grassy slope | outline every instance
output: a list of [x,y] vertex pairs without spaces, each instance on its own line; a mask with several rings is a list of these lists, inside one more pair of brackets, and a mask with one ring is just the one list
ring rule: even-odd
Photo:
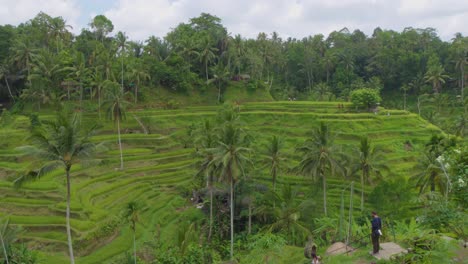
[[[72,210],[72,226],[78,263],[102,263],[131,249],[131,232],[124,222],[105,234],[98,233],[115,223],[125,203],[134,199],[144,202],[145,206],[138,229],[137,238],[139,246],[150,239],[157,226],[161,226],[161,238],[168,243],[175,243],[175,233],[180,222],[194,212],[183,210],[188,204],[179,194],[180,186],[188,186],[194,173],[192,149],[184,149],[179,138],[185,134],[184,129],[191,124],[216,114],[217,106],[194,106],[174,110],[140,109],[132,113],[152,126],[152,134],[144,135],[132,115],[123,123],[123,135],[125,171],[118,171],[118,150],[113,125],[103,121],[104,127],[96,141],[108,141],[110,148],[102,157],[108,161],[107,165],[91,168],[73,167]],[[357,144],[359,136],[367,134],[378,144],[382,145],[387,153],[388,161],[394,173],[407,176],[415,161],[416,150],[434,133],[440,133],[439,129],[420,119],[417,115],[402,111],[383,110],[378,114],[352,112],[349,105],[345,103],[345,109],[338,109],[336,103],[284,102],[242,103],[242,100],[231,100],[241,102],[240,106],[243,120],[259,146],[272,134],[282,135],[285,139],[287,153],[291,157],[290,168],[296,163],[298,158],[294,153],[294,147],[306,140],[306,133],[321,121],[330,124],[335,131],[339,131],[337,143],[350,146]],[[18,191],[11,187],[15,173],[27,165],[28,160],[16,158],[15,146],[24,144],[27,133],[28,119],[20,117],[10,127],[0,130],[0,139],[9,141],[0,152],[0,216],[9,215],[13,224],[22,225],[27,230],[20,236],[32,246],[44,252],[44,263],[65,263],[66,241],[64,222],[64,174],[58,170],[38,181],[30,183]],[[339,208],[341,188],[346,182],[341,179],[329,179],[329,208]],[[300,185],[305,191],[311,184],[310,179],[293,175],[280,175],[279,184],[292,183]],[[302,251],[297,248],[286,247],[284,253],[292,258],[302,259]],[[256,180],[269,187],[270,183],[266,170]],[[85,114],[85,122],[96,122],[97,114]],[[404,143],[408,140],[415,146],[412,151],[405,150]],[[355,204],[359,203],[360,186],[356,186]],[[322,195],[317,194],[316,203],[321,204]],[[312,218],[305,221],[312,222]]]

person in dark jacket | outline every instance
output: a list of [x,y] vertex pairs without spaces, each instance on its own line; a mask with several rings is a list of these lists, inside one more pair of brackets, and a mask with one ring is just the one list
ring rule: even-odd
[[382,235],[381,230],[382,226],[381,219],[377,214],[375,211],[373,212],[372,213],[372,219],[371,221],[372,231],[371,235],[373,247],[373,254],[377,254],[378,253],[380,248],[379,241],[379,237]]

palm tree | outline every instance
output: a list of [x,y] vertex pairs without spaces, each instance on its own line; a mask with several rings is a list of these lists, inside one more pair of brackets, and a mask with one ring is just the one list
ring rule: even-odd
[[328,126],[321,122],[319,128],[312,132],[311,138],[307,139],[302,146],[297,149],[303,153],[303,157],[298,167],[299,171],[304,174],[312,176],[314,180],[318,177],[322,179],[323,187],[323,193],[324,213],[327,217],[326,180],[326,174],[331,173],[332,177],[337,169],[341,170],[341,167],[338,158],[341,154],[338,150],[336,145],[333,142],[334,138],[332,136]]
[[208,77],[208,64],[213,61],[216,57],[215,52],[219,51],[218,50],[217,48],[212,47],[210,42],[208,39],[204,39],[206,40],[202,43],[201,50],[199,53],[199,57],[201,62],[203,63],[205,67],[206,80],[208,83],[209,78]]
[[[106,82],[103,77],[101,72],[99,70],[100,66],[96,66],[95,68],[94,66],[94,73],[91,74],[91,80],[92,78],[91,84],[96,88],[95,93],[97,93],[98,99],[98,111],[99,121],[101,118],[101,97],[102,89],[104,85]],[[92,97],[94,97],[93,94]]]
[[244,174],[244,166],[248,159],[247,155],[251,150],[247,147],[248,143],[245,132],[233,122],[229,122],[224,124],[220,131],[220,136],[218,146],[213,151],[213,158],[212,163],[219,167],[221,180],[229,184],[230,186],[230,219],[231,239],[230,258],[233,259],[234,231],[234,185],[238,178],[239,177]]
[[300,221],[301,217],[301,212],[304,210],[305,202],[299,203],[297,199],[298,194],[298,190],[293,188],[289,185],[284,185],[280,194],[273,192],[269,194],[269,201],[273,201],[273,223],[267,227],[270,232],[275,231],[280,232],[284,232],[289,239],[289,242],[295,243],[297,238],[296,236],[300,236],[301,243],[310,233],[310,232],[306,225]]
[[325,96],[329,94],[330,89],[328,85],[325,83],[322,82],[314,86],[314,89],[313,89],[315,93],[318,97],[318,100],[321,101],[322,101]]
[[136,79],[135,90],[135,104],[137,104],[138,94],[138,88],[140,85],[140,83],[141,81],[150,80],[151,78],[150,74],[146,71],[146,69],[143,64],[139,63],[137,65],[132,68],[131,75],[133,79]]
[[15,101],[15,99],[12,93],[8,80],[9,70],[7,66],[3,64],[1,65],[0,66],[0,79],[3,78],[7,87],[9,94],[13,101],[14,103]]
[[374,145],[372,143],[367,136],[362,136],[360,142],[360,144],[356,151],[359,157],[359,168],[361,171],[361,211],[363,211],[364,205],[364,186],[365,182],[369,182],[370,180],[371,173],[379,177],[381,176],[381,169],[389,169],[386,165],[378,162],[382,160],[382,150]]
[[419,173],[413,176],[412,179],[416,180],[416,187],[419,187],[420,194],[423,193],[429,186],[431,192],[435,192],[436,186],[439,187],[440,192],[444,193],[445,189],[444,187],[447,183],[443,176],[443,172],[441,168],[440,164],[437,160],[437,151],[426,151],[423,155],[419,160],[415,168]]
[[228,68],[224,66],[220,63],[218,63],[213,69],[213,78],[208,80],[207,83],[208,84],[215,82],[218,87],[218,103],[220,102],[221,98],[221,94],[222,86],[226,85],[229,80],[230,74]]
[[200,175],[204,173],[207,181],[207,187],[209,188],[210,196],[210,224],[208,237],[209,241],[211,239],[213,223],[213,187],[214,177],[217,168],[216,164],[212,163],[213,159],[213,149],[215,146],[216,140],[215,129],[212,123],[207,119],[203,121],[195,132],[195,137],[194,139],[195,143],[200,150],[198,152],[202,157],[202,161],[200,165],[200,168],[197,174]]
[[440,64],[432,67],[426,72],[425,77],[426,82],[431,83],[433,88],[434,93],[439,93],[439,89],[441,86],[441,84],[445,83],[445,79],[448,79],[449,77],[448,75],[444,74],[444,70],[442,66]]
[[117,46],[120,50],[121,64],[121,86],[122,92],[123,94],[124,87],[123,83],[124,73],[124,55],[125,49],[127,45],[127,37],[124,32],[119,31],[117,34],[116,38]]
[[461,99],[463,103],[464,101],[464,89],[465,71],[465,67],[468,63],[468,52],[464,50],[460,51],[462,52],[458,52],[457,57],[455,63],[455,68],[459,70],[460,72],[460,77]]
[[127,220],[130,224],[130,226],[133,232],[133,248],[134,254],[133,258],[135,264],[137,263],[136,252],[136,224],[139,220],[139,213],[141,209],[140,205],[135,201],[130,201],[126,206],[124,215]]
[[329,80],[330,72],[335,63],[335,55],[328,50],[323,58],[323,63],[325,64],[326,72],[326,83],[329,84]]
[[74,63],[74,66],[69,68],[70,71],[71,69],[71,74],[70,72],[69,76],[78,82],[80,89],[80,106],[81,108],[83,97],[83,82],[89,77],[90,73],[90,69],[86,67],[85,58],[83,54],[79,52],[76,55]]
[[65,170],[66,182],[66,224],[70,263],[74,264],[74,260],[70,222],[71,174],[70,176],[71,169],[74,164],[82,163],[91,158],[96,149],[96,145],[90,141],[90,137],[95,133],[96,126],[92,127],[86,131],[81,125],[80,118],[76,114],[69,118],[68,114],[59,113],[55,122],[43,122],[43,125],[38,127],[32,131],[31,140],[34,145],[30,146],[25,146],[18,148],[25,153],[25,154],[35,156],[38,160],[46,161],[42,164],[38,168],[22,175],[14,181],[15,186],[19,187],[26,181],[41,177],[57,168],[62,168]]
[[103,85],[106,94],[106,98],[103,104],[107,109],[107,118],[117,123],[118,141],[120,153],[120,169],[122,170],[124,169],[123,156],[122,146],[121,141],[120,124],[126,115],[126,108],[129,104],[129,102],[125,100],[124,95],[118,84],[114,82],[106,80]]
[[279,171],[281,167],[280,164],[285,159],[282,154],[283,143],[283,139],[281,137],[274,135],[269,140],[266,146],[266,153],[265,151],[266,159],[266,163],[269,164],[270,170],[270,174],[272,178],[273,190],[275,193],[276,189],[276,184],[278,171]]
[[33,49],[23,41],[17,41],[13,47],[12,50],[13,55],[12,59],[20,69],[26,69],[27,74],[26,79],[29,81],[29,85],[30,83],[29,77],[31,70],[31,63],[34,59],[36,56],[36,51]]
[[9,260],[8,255],[10,241],[11,243],[13,239],[11,229],[9,224],[9,220],[8,218],[5,222],[0,225],[0,242],[2,246],[3,253],[6,264],[9,264]]

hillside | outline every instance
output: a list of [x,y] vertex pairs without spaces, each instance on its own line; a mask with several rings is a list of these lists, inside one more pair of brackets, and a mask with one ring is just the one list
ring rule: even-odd
[[[103,164],[92,167],[73,167],[72,172],[72,227],[77,263],[107,263],[132,249],[132,234],[128,224],[124,223],[120,216],[125,203],[132,200],[142,201],[144,205],[137,228],[137,243],[139,248],[156,237],[166,244],[177,244],[177,232],[189,223],[204,217],[202,211],[194,207],[189,200],[196,168],[194,150],[187,135],[188,128],[206,118],[215,117],[218,106],[200,106],[184,107],[172,110],[150,109],[133,110],[127,114],[127,119],[122,125],[122,138],[125,169],[119,170],[119,154],[115,130],[112,123],[105,121],[99,134],[92,139],[96,142],[107,142],[108,150],[100,155]],[[424,143],[434,134],[442,133],[439,129],[414,114],[405,111],[380,109],[377,114],[364,112],[358,113],[352,109],[350,104],[344,103],[344,108],[339,108],[337,102],[267,102],[243,103],[239,105],[242,120],[255,142],[255,149],[260,151],[263,142],[273,134],[282,136],[285,141],[285,148],[289,161],[287,167],[291,169],[301,160],[295,152],[295,147],[305,141],[308,132],[322,121],[329,125],[337,135],[336,143],[346,147],[357,146],[361,135],[368,135],[374,143],[383,147],[385,154],[385,162],[391,169],[391,175],[408,178]],[[15,147],[25,144],[28,133],[29,121],[27,117],[16,117],[12,124],[0,130],[0,140],[5,146],[0,151],[0,216],[9,216],[12,224],[22,226],[25,231],[19,236],[31,247],[41,251],[43,263],[66,263],[67,244],[65,229],[65,192],[63,171],[55,171],[36,181],[28,183],[18,190],[11,186],[16,176],[29,162],[27,158],[18,157]],[[342,189],[351,180],[335,177],[328,179],[328,202],[333,213],[338,211]],[[308,192],[313,184],[311,179],[295,174],[293,170],[279,175],[278,184],[293,184],[301,187],[301,191]],[[267,170],[256,164],[258,171],[253,177],[257,183],[271,187],[271,181]],[[98,120],[97,114],[84,113],[85,123],[92,123]],[[359,184],[355,184],[354,204],[359,205],[360,191]],[[322,202],[322,196],[319,191],[314,199],[319,209]],[[134,116],[149,129],[149,134],[145,134]],[[49,119],[52,115],[39,115],[39,119]],[[372,190],[369,186],[364,190],[367,194]],[[313,218],[303,220],[311,224]]]

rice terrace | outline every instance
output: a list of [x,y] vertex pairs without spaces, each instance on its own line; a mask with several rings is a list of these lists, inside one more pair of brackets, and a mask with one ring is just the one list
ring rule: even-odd
[[337,31],[294,38],[281,36],[277,33],[258,33],[253,37],[230,33],[219,17],[206,13],[179,22],[164,35],[132,40],[104,15],[96,15],[80,30],[71,29],[64,17],[40,13],[17,24],[0,23],[0,247],[0,263],[84,263],[390,263],[467,263],[468,194],[467,101],[464,89],[467,78],[468,38],[461,33],[447,41],[433,28],[407,28],[398,31],[376,28],[370,34],[346,28]]

